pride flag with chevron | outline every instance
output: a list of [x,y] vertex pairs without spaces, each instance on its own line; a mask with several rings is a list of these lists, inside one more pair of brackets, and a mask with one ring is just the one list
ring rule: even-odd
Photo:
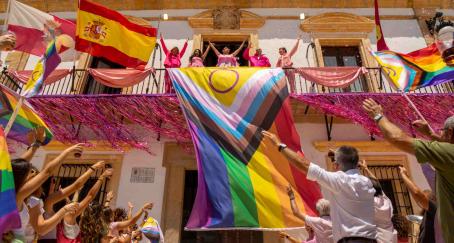
[[284,229],[304,226],[304,222],[295,217],[291,210],[286,188],[290,183],[298,192],[296,196],[297,203],[306,214],[314,215],[315,203],[321,196],[317,183],[307,181],[305,175],[292,166],[286,158],[273,146],[263,139],[261,131],[266,130],[276,134],[293,150],[300,151],[300,140],[295,128],[290,107],[288,89],[283,69],[237,68],[230,69],[210,68],[168,69],[188,124],[195,148],[198,165],[198,189],[193,209],[186,228],[190,230],[195,230],[203,228],[220,229],[248,228],[253,229]]

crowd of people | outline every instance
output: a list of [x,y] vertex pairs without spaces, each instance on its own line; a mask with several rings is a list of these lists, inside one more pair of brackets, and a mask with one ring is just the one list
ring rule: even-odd
[[[300,170],[305,173],[308,179],[318,182],[324,191],[325,199],[321,199],[317,204],[318,217],[314,218],[301,213],[295,204],[293,190],[289,186],[288,193],[292,209],[295,215],[305,221],[309,231],[309,242],[363,243],[368,242],[397,242],[397,233],[392,224],[393,208],[392,203],[386,195],[374,174],[369,170],[365,161],[360,162],[357,148],[349,146],[342,146],[328,154],[332,161],[335,172],[330,172],[309,161],[306,157],[290,149],[280,141],[276,135],[263,131],[263,135]],[[412,123],[418,130],[432,138],[431,140],[417,139],[408,135],[386,118],[382,106],[372,99],[368,99],[363,102],[363,108],[377,124],[388,142],[405,152],[415,155],[419,163],[430,163],[436,171],[436,195],[429,191],[423,191],[411,181],[404,167],[400,167],[400,174],[414,199],[424,211],[424,216],[420,228],[419,242],[423,243],[436,242],[454,242],[454,233],[450,230],[454,229],[454,173],[454,116],[448,117],[440,133],[431,130],[426,121],[419,120]],[[294,242],[302,242],[283,232],[280,236]],[[360,168],[365,174],[361,174]]]
[[[44,166],[40,172],[30,161],[43,142],[45,137],[44,129],[36,129],[30,147],[19,157],[11,161],[16,193],[16,204],[20,215],[21,227],[5,233],[2,237],[2,242],[9,243],[58,242],[66,243],[95,242],[108,243],[139,242],[143,236],[154,243],[165,241],[158,223],[154,218],[149,217],[148,213],[153,207],[153,203],[146,203],[133,215],[133,204],[129,203],[128,213],[124,208],[113,208],[110,203],[114,196],[112,190],[106,194],[104,204],[99,203],[98,193],[104,182],[112,176],[113,170],[103,161],[99,161],[88,167],[86,171],[71,184],[65,187],[56,188],[56,184],[53,177],[68,156],[82,153],[83,144],[77,144],[68,148]],[[83,188],[89,191],[80,201],[79,194]],[[49,189],[45,191],[43,184],[50,179]],[[57,207],[59,202],[65,202],[65,206]],[[87,183],[90,179],[95,181],[91,186]]]

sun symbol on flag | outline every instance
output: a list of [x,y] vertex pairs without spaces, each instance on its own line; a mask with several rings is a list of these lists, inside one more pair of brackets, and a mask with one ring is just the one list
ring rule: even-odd
[[84,29],[85,35],[92,39],[97,40],[101,42],[106,38],[107,34],[107,26],[105,26],[105,23],[99,20],[95,20],[92,22],[88,22],[87,27],[86,25]]

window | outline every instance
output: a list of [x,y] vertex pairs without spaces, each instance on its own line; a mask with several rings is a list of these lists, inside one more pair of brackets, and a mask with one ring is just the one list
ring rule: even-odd
[[[83,94],[120,94],[122,90],[121,88],[114,88],[106,86],[98,82],[90,75],[87,78],[86,84],[83,90]],[[125,67],[116,63],[110,61],[106,59],[99,57],[93,57],[92,62],[90,67],[93,68],[113,68],[111,69],[125,68]]]
[[[333,67],[340,66],[338,67],[349,66],[363,66],[363,65],[359,49],[357,46],[322,46],[322,50],[324,66],[329,67]],[[365,77],[361,76],[356,81],[348,87],[343,89],[338,89],[330,88],[329,91],[332,92],[360,92],[368,90],[367,83]]]

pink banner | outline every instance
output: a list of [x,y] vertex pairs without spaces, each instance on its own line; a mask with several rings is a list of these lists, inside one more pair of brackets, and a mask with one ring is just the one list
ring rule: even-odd
[[95,80],[107,86],[115,88],[120,88],[129,87],[134,85],[142,81],[147,77],[153,72],[154,74],[155,70],[152,68],[143,70],[131,69],[89,69],[89,73],[93,76]]
[[312,82],[328,87],[339,88],[343,88],[348,87],[352,83],[357,80],[360,75],[367,73],[367,69],[364,67],[313,67],[315,68],[308,67],[303,68],[296,68],[295,71],[308,81]]
[[[44,86],[45,85],[51,84],[64,78],[72,71],[69,69],[58,69],[56,70],[55,70],[48,76],[44,82]],[[9,75],[13,76],[15,79],[23,83],[27,83],[33,71],[34,70],[21,70],[23,71],[9,70]]]

